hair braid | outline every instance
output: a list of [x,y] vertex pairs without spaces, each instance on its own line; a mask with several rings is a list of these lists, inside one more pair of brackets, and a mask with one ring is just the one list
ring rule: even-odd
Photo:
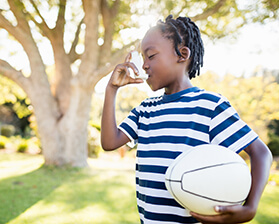
[[164,36],[165,37],[173,41],[175,51],[176,51],[177,55],[181,56],[179,49],[181,45],[185,46],[189,48],[191,52],[190,58],[191,62],[189,66],[189,79],[193,78],[200,74],[200,69],[203,65],[203,60],[204,50],[203,43],[201,38],[199,29],[196,25],[190,18],[186,17],[179,17],[175,20],[170,14],[163,23],[163,21],[158,21],[157,25],[160,29]]

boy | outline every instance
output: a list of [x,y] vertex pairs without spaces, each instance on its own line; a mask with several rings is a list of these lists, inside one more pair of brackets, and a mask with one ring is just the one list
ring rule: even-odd
[[[199,223],[235,223],[246,222],[252,219],[255,215],[260,198],[268,178],[272,157],[268,148],[258,137],[240,118],[225,98],[218,94],[199,89],[191,84],[190,79],[199,74],[203,61],[204,50],[198,27],[188,18],[180,17],[175,20],[170,15],[165,22],[160,22],[146,33],[141,45],[144,61],[143,68],[148,75],[147,83],[153,91],[164,88],[165,92],[163,96],[146,99],[137,107],[133,109],[128,117],[117,127],[115,120],[115,112],[114,103],[118,88],[131,83],[142,83],[141,79],[134,79],[130,77],[128,67],[138,74],[137,69],[133,63],[129,62],[130,56],[129,54],[123,64],[117,65],[107,86],[103,112],[101,136],[102,145],[105,150],[113,150],[130,141],[138,141],[137,153],[136,176],[137,200],[141,223]],[[167,168],[177,156],[185,150],[201,144],[219,144],[238,153],[243,149],[249,154],[251,161],[252,187],[248,197],[244,205],[228,206],[218,206],[214,209],[220,214],[213,216],[205,216],[193,213],[182,207],[175,201],[166,189],[164,182],[164,175]]]

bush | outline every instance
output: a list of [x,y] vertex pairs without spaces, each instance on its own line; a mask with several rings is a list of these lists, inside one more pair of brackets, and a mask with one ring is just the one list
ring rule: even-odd
[[275,135],[272,135],[272,137],[270,137],[270,140],[268,144],[267,145],[272,153],[273,156],[279,156],[279,136]]
[[0,142],[0,149],[5,149],[5,143],[1,141]]
[[25,153],[26,152],[28,148],[28,144],[27,140],[23,139],[22,140],[17,147],[17,152]]
[[14,135],[16,130],[14,126],[12,125],[2,125],[1,128],[1,135],[5,136],[6,137],[10,137]]
[[268,133],[269,141],[267,145],[271,151],[273,156],[279,156],[279,120],[275,119],[270,121],[267,127],[268,127]]
[[8,138],[7,138],[4,136],[0,136],[0,149],[2,149],[6,148],[6,143],[8,142]]
[[88,156],[90,157],[97,158],[102,151],[102,149],[100,145],[100,133],[97,128],[96,128],[89,126],[88,129]]

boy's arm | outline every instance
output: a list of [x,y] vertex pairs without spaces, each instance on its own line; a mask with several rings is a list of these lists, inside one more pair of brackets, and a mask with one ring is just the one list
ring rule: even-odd
[[252,185],[247,199],[244,205],[250,207],[250,211],[253,211],[252,216],[253,214],[252,218],[255,216],[260,199],[265,187],[268,180],[270,169],[272,162],[272,155],[270,151],[266,145],[259,139],[257,139],[245,149],[245,150],[250,157],[251,165]]
[[113,72],[111,77],[106,88],[104,104],[102,116],[101,127],[101,143],[104,150],[108,151],[113,150],[121,146],[130,141],[128,137],[124,133],[118,129],[116,122],[115,115],[115,100],[118,88],[125,85],[132,83],[140,83],[144,82],[140,79],[131,78],[129,72],[128,68],[131,68],[138,75],[138,71],[134,64],[129,62],[130,53],[126,58],[124,63],[117,65]]
[[113,150],[123,145],[129,141],[129,138],[121,131],[117,128],[117,126],[115,116],[115,101],[117,90],[117,88],[112,87],[108,85],[106,89],[104,104],[102,116],[101,129],[101,143],[104,150],[108,151]]
[[249,221],[254,218],[256,213],[259,202],[264,189],[267,182],[272,161],[272,156],[267,146],[259,139],[257,139],[244,150],[249,154],[251,163],[252,186],[251,187],[250,192],[244,205],[224,206],[218,206],[214,209],[221,214],[218,215],[208,216],[201,215],[191,212],[191,215],[201,222],[204,223],[241,223]]

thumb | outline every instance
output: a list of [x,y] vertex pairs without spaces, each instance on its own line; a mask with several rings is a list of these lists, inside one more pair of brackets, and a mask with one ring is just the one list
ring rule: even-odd
[[221,213],[225,211],[226,209],[226,207],[222,206],[215,206],[214,209],[217,213]]
[[235,212],[235,211],[240,209],[240,206],[243,207],[240,205],[232,205],[230,206],[215,206],[214,209],[217,213],[231,213]]

